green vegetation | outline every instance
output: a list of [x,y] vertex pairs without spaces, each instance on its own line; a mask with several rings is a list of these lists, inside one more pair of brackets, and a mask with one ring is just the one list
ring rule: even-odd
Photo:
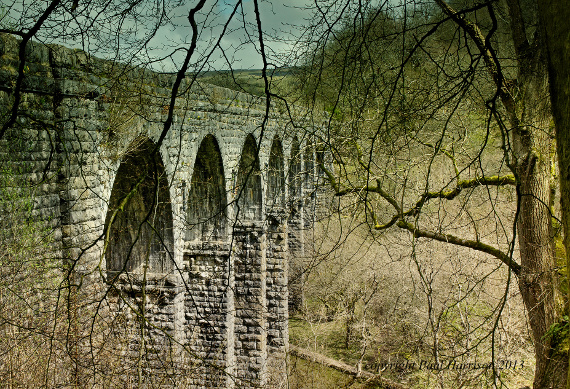
[[34,211],[34,200],[37,187],[32,186],[22,181],[22,172],[4,164],[0,170],[0,348],[0,382],[7,387],[41,387],[60,367],[50,363],[51,353],[60,347],[55,325],[61,313],[57,301],[60,272],[54,257],[55,253],[50,248],[52,233],[48,220],[42,220]]
[[[525,332],[521,298],[513,294],[508,312],[504,312],[501,320],[500,337],[493,348],[491,336],[496,315],[495,308],[503,292],[501,285],[507,279],[507,273],[498,270],[493,260],[475,255],[467,249],[451,249],[429,241],[412,241],[401,233],[389,233],[375,240],[368,238],[364,228],[351,228],[346,218],[341,223],[341,229],[351,233],[339,236],[339,230],[334,227],[339,220],[335,218],[327,227],[321,224],[316,234],[318,245],[324,254],[312,266],[304,285],[305,301],[303,310],[290,319],[290,343],[304,349],[318,353],[356,368],[360,365],[363,371],[378,373],[384,378],[413,388],[444,387],[493,387],[493,373],[491,369],[443,369],[419,368],[420,363],[461,366],[471,363],[490,363],[494,358],[498,374],[507,387],[521,387],[529,384],[534,366],[532,346]],[[504,361],[518,361],[517,368],[499,369]],[[401,363],[416,364],[411,368],[402,368]],[[412,269],[418,265],[424,273],[419,274]],[[332,249],[334,242],[344,242],[336,249]]]
[[[346,358],[372,371],[384,360],[415,360],[472,362],[516,357],[527,361],[522,370],[450,371],[433,374],[415,372],[402,375],[419,387],[482,387],[528,385],[535,366],[534,388],[565,387],[567,358],[564,344],[555,335],[566,336],[564,303],[560,304],[559,280],[553,247],[552,202],[552,131],[545,66],[539,37],[528,32],[536,31],[536,16],[527,3],[512,2],[481,5],[438,0],[432,4],[408,1],[403,7],[356,2],[323,2],[315,15],[315,22],[307,32],[313,45],[306,50],[297,74],[303,100],[310,110],[330,112],[330,119],[317,143],[331,152],[332,164],[319,166],[338,199],[337,215],[330,218],[344,231],[326,230],[316,234],[317,259],[307,260],[304,320],[328,334],[315,338],[331,357]],[[361,234],[352,245],[369,247],[365,253],[347,247],[356,230]],[[344,355],[334,352],[344,331]],[[527,321],[530,332],[518,324]]]
[[[215,85],[242,92],[248,93],[257,96],[265,96],[265,84],[263,79],[261,70],[229,70],[225,71],[212,71],[199,74],[198,80]],[[271,92],[283,96],[288,96],[296,89],[295,80],[292,76],[293,69],[272,70],[269,75]]]
[[290,372],[290,376],[288,384],[290,389],[328,389],[335,388],[358,389],[370,389],[381,388],[378,386],[374,386],[368,385],[361,380],[358,380],[353,377],[349,376],[329,367],[297,357],[291,357],[289,366]]

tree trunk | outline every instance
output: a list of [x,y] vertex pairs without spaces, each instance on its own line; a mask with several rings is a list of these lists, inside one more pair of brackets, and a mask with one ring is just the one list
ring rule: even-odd
[[520,249],[521,265],[521,272],[519,278],[519,287],[527,311],[535,349],[536,365],[534,384],[534,388],[561,388],[565,386],[565,375],[559,371],[559,360],[554,358],[549,339],[542,339],[550,327],[558,318],[555,303],[554,254],[552,244],[553,240],[551,218],[549,207],[550,201],[550,152],[548,146],[548,137],[546,133],[538,134],[534,133],[533,140],[533,149],[517,168],[520,180],[520,212],[517,222],[518,241]]
[[533,54],[521,59],[519,65],[519,83],[522,95],[518,107],[518,125],[513,128],[513,155],[514,169],[518,177],[519,213],[517,221],[517,230],[521,261],[521,272],[519,278],[519,287],[527,311],[535,349],[536,365],[534,381],[534,388],[565,388],[566,382],[567,356],[558,355],[552,347],[551,340],[543,337],[551,326],[560,319],[555,305],[556,286],[551,205],[551,155],[552,151],[550,124],[551,120],[546,62],[541,42],[537,40],[529,50]]
[[[550,82],[550,93],[556,132],[557,151],[560,175],[561,206],[562,222],[564,233],[564,244],[566,251],[566,268],[570,269],[570,216],[570,68],[568,64],[570,57],[570,26],[568,22],[570,18],[570,9],[565,0],[544,0],[538,2],[539,14],[543,34],[547,49],[548,67]],[[566,387],[570,389],[570,379],[568,379]],[[570,301],[570,295],[566,298]],[[568,361],[565,366],[568,368]]]

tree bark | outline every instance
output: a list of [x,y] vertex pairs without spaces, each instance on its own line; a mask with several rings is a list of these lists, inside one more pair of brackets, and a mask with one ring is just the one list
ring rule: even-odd
[[550,339],[543,338],[547,331],[558,319],[555,303],[555,295],[556,291],[554,273],[555,266],[553,244],[553,234],[550,209],[551,147],[550,135],[547,130],[549,125],[548,115],[549,109],[539,102],[548,98],[546,78],[540,80],[539,73],[535,73],[532,80],[527,80],[524,85],[525,115],[533,116],[521,119],[524,125],[515,130],[514,142],[517,174],[519,181],[518,189],[519,197],[519,213],[517,221],[517,228],[521,262],[521,270],[518,282],[522,297],[526,307],[535,348],[536,366],[534,381],[534,388],[561,388],[565,386],[565,372],[560,370],[561,360],[553,354]]
[[551,208],[552,146],[552,136],[550,127],[552,116],[549,94],[546,54],[542,40],[540,30],[531,44],[524,39],[525,33],[520,21],[515,14],[512,18],[513,41],[517,49],[519,65],[518,83],[521,95],[516,105],[515,120],[511,122],[513,134],[513,166],[518,179],[519,214],[517,221],[517,228],[521,262],[521,272],[519,278],[519,287],[527,311],[535,349],[536,365],[534,381],[534,388],[562,388],[566,387],[567,356],[559,353],[552,347],[551,339],[544,337],[551,326],[559,320],[560,315],[556,308],[556,281]]
[[[547,51],[550,92],[555,128],[557,151],[560,175],[560,197],[563,231],[564,229],[564,244],[566,253],[570,253],[570,68],[568,64],[570,57],[570,9],[565,0],[543,0],[538,2],[539,16]],[[570,270],[570,256],[566,255],[566,268]],[[570,379],[567,379],[567,388],[570,388]],[[570,373],[567,362],[566,367]],[[566,298],[570,301],[570,295]]]
[[[441,9],[469,34],[483,55],[487,69],[495,82],[499,97],[507,114],[509,126],[504,135],[513,143],[506,145],[509,165],[517,180],[518,213],[516,222],[521,264],[518,283],[527,312],[535,349],[536,365],[534,381],[534,388],[563,388],[566,384],[567,356],[563,356],[553,350],[550,339],[544,337],[548,330],[560,317],[555,304],[555,269],[551,205],[551,133],[550,124],[552,117],[550,102],[546,54],[542,39],[542,30],[538,30],[531,41],[528,37],[528,31],[519,0],[506,0],[510,18],[510,29],[518,67],[518,73],[516,82],[506,80],[502,72],[500,63],[485,36],[477,25],[461,17],[443,0],[436,0]],[[492,21],[498,23],[491,4],[489,10]]]

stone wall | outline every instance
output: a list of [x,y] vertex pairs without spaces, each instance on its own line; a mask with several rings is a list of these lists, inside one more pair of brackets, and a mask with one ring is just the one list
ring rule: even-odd
[[[303,253],[303,234],[314,218],[315,146],[294,128],[302,128],[304,122],[294,123],[280,114],[280,106],[273,107],[265,119],[265,99],[207,85],[185,81],[176,105],[172,129],[162,135],[173,77],[96,59],[81,51],[32,43],[26,46],[25,69],[17,122],[0,141],[0,160],[36,187],[35,212],[52,223],[54,246],[69,286],[68,302],[77,323],[73,324],[75,382],[105,386],[115,378],[127,387],[260,387],[283,379],[288,338],[288,257],[291,252],[298,256]],[[8,35],[0,35],[0,109],[5,121],[14,101],[20,41]]]

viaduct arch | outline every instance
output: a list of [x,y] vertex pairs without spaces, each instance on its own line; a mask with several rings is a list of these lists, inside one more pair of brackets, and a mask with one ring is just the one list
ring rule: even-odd
[[[72,277],[84,287],[74,291],[78,318],[76,352],[85,358],[77,371],[96,366],[102,378],[120,364],[126,386],[142,380],[146,386],[212,388],[263,387],[284,374],[288,337],[288,309],[299,305],[288,298],[288,278],[299,269],[289,269],[288,257],[304,255],[305,231],[314,220],[317,167],[316,139],[298,128],[311,128],[309,119],[285,117],[279,106],[272,106],[267,118],[264,99],[208,85],[187,82],[185,94],[178,97],[173,126],[165,136],[162,124],[166,118],[165,103],[173,77],[137,69],[120,69],[129,76],[123,81],[128,90],[133,80],[144,80],[137,88],[144,91],[145,101],[135,104],[130,96],[111,87],[112,65],[80,51],[30,43],[27,58],[29,68],[22,93],[26,101],[17,126],[0,144],[0,149],[11,149],[14,138],[27,146],[9,152],[13,161],[34,161],[27,174],[42,185],[36,200],[37,214],[51,220],[57,249],[63,262],[72,264]],[[10,86],[17,75],[17,39],[0,33],[0,109],[10,109]],[[83,379],[95,384],[97,379],[85,373]],[[111,356],[118,358],[117,366],[110,364]]]

